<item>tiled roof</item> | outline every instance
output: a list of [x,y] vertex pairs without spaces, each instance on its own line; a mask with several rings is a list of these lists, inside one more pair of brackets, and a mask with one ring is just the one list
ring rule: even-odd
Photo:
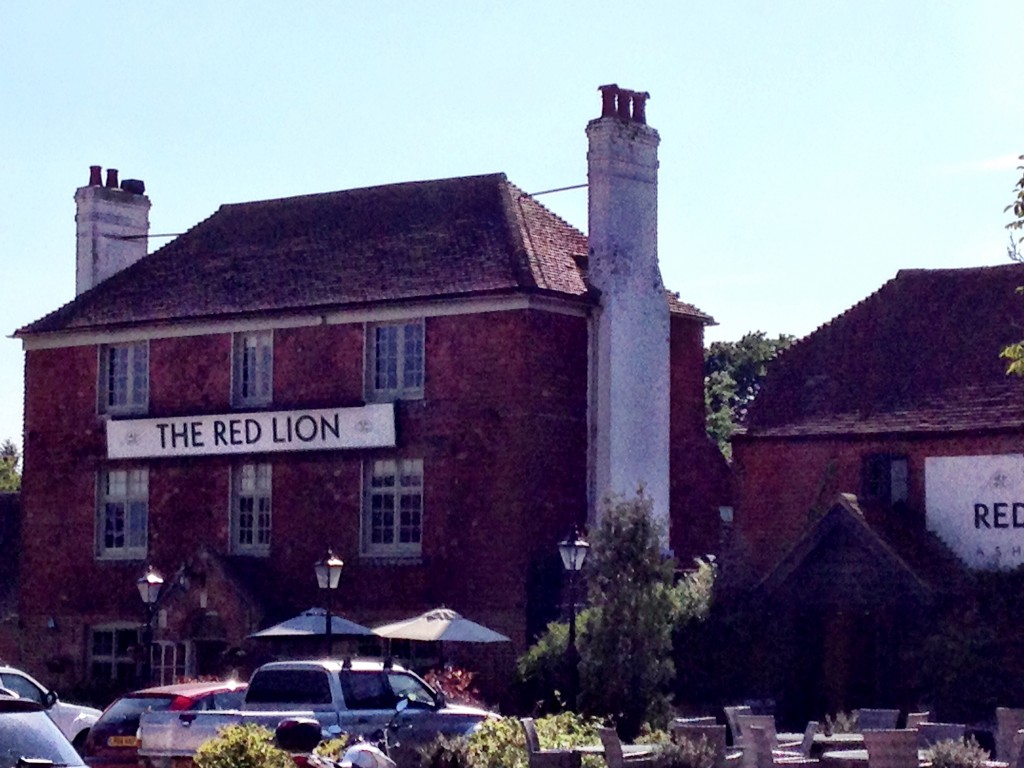
[[549,291],[580,298],[588,292],[574,256],[587,254],[586,237],[508,182],[503,174],[399,184],[265,201],[226,205],[178,238],[42,319],[18,331],[20,335],[104,326],[356,305],[368,302],[489,293],[523,289]]
[[1003,266],[961,269],[904,270],[869,297],[783,352],[769,367],[765,382],[750,410],[745,427],[748,436],[813,436],[1013,429],[1024,428],[1024,378],[1008,377],[999,352],[1008,344],[1024,338],[1024,297],[1016,289],[1024,284],[1024,264],[1008,264]]
[[[408,183],[221,206],[217,212],[171,242],[52,313],[16,332],[21,335],[192,319],[211,319],[267,313],[350,307],[366,303],[532,291],[580,299],[591,295],[586,279],[587,237],[509,182],[503,174],[488,175]],[[714,320],[672,294],[666,295],[672,312],[707,323]]]

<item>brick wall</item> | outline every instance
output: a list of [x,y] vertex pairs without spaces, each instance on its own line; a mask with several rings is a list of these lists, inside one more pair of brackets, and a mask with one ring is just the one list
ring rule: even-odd
[[732,505],[731,471],[717,446],[706,434],[704,390],[703,324],[697,320],[673,315],[671,327],[671,411],[670,456],[671,524],[670,544],[681,566],[689,567],[694,557],[718,552],[721,544],[721,524],[719,507]]
[[[905,515],[925,529],[925,461],[926,457],[1012,454],[1024,452],[1024,437],[1011,434],[943,436],[883,436],[866,438],[796,439],[738,437],[734,442],[734,467],[737,489],[736,528],[745,557],[754,571],[762,573],[773,566],[808,526],[813,511],[824,511],[840,491],[861,495],[861,469],[864,456],[883,453],[907,456],[909,466],[909,486]],[[861,505],[869,522],[887,512],[862,499]]]
[[[525,647],[528,603],[554,596],[527,595],[528,576],[538,561],[558,560],[554,544],[586,509],[587,324],[584,318],[528,311],[427,318],[425,398],[399,403],[397,413],[398,448],[393,451],[351,451],[255,456],[273,464],[273,539],[270,558],[248,558],[228,555],[231,457],[202,457],[150,460],[149,558],[167,578],[204,546],[225,557],[228,575],[259,596],[266,610],[283,618],[321,602],[311,568],[329,545],[347,562],[335,608],[355,620],[373,623],[444,604],[485,620]],[[94,555],[96,472],[129,464],[106,461],[103,425],[96,408],[97,347],[87,346],[27,352],[24,520],[24,551],[20,606],[26,640],[22,662],[32,671],[63,655],[74,661],[68,678],[85,671],[87,628],[94,623],[140,620],[143,613],[134,582],[143,573],[142,561],[98,561]],[[350,405],[363,402],[363,326],[344,325],[276,330],[274,344],[274,409]],[[415,565],[390,565],[362,560],[358,553],[362,461],[378,455],[423,457],[425,467],[423,563]],[[214,335],[152,340],[150,347],[150,416],[229,412],[231,336]],[[240,642],[258,616],[238,612],[230,586],[206,585],[208,606],[224,615],[232,643]],[[192,612],[199,606],[197,586],[167,609]],[[59,631],[46,631],[48,617],[56,618]],[[181,617],[170,616],[169,627],[181,626]]]

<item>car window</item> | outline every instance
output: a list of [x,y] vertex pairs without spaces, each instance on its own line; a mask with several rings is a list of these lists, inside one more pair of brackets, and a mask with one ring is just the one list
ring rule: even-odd
[[275,669],[257,673],[250,683],[245,699],[246,703],[266,704],[271,703],[296,704],[329,704],[333,701],[326,672],[315,670],[287,670]]
[[391,671],[388,675],[390,685],[396,697],[408,699],[411,705],[432,706],[436,703],[433,691],[422,681],[416,677],[407,673]]
[[81,766],[82,761],[78,754],[49,717],[42,711],[31,712],[0,712],[0,768],[15,768],[21,758],[39,759],[51,761],[55,766]]
[[115,701],[101,716],[97,724],[138,723],[141,713],[147,711],[164,711],[169,709],[174,699],[174,696],[125,696]]
[[240,709],[243,704],[245,696],[245,688],[232,691],[224,691],[215,693],[203,699],[204,708],[212,710],[221,710]]
[[31,700],[37,703],[43,704],[43,692],[34,684],[24,676],[14,673],[2,673],[0,676],[0,685],[16,693],[19,697]]
[[393,709],[398,700],[388,685],[385,677],[381,672],[373,671],[363,671],[343,670],[338,674],[347,707],[352,710],[385,709]]

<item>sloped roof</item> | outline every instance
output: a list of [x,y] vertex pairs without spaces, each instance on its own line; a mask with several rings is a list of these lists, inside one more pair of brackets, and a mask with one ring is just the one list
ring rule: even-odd
[[886,604],[908,600],[927,602],[933,598],[933,590],[890,544],[866,523],[855,496],[841,493],[830,509],[809,528],[761,582],[757,590],[767,595],[793,594],[804,604],[834,603],[846,605],[852,602],[863,605]]
[[1001,266],[960,269],[903,270],[871,296],[783,352],[769,367],[765,382],[749,412],[745,425],[747,436],[814,436],[1014,429],[1024,428],[1024,378],[1007,376],[1000,351],[1009,344],[1024,338],[1024,297],[1016,292],[1024,283],[1024,265],[1014,263]]
[[[174,240],[45,317],[19,330],[16,336],[189,319],[213,319],[268,313],[348,307],[367,303],[491,294],[527,290],[580,299],[589,296],[586,274],[587,237],[498,174],[407,183],[221,206],[214,214]],[[698,310],[675,299],[672,311],[710,320]]]

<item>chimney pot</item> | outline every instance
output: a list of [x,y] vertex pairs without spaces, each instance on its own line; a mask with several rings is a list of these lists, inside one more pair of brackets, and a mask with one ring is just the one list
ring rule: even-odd
[[121,184],[121,189],[127,192],[134,194],[141,195],[145,193],[145,185],[143,181],[138,179],[125,179]]
[[102,186],[101,171],[101,166],[95,165],[90,166],[90,174],[88,186]]
[[633,120],[641,124],[646,124],[645,105],[650,96],[648,92],[635,92],[632,94],[633,108]]
[[116,188],[119,186],[118,181],[118,169],[108,168],[107,171],[106,182],[105,186],[109,188]]
[[609,84],[598,87],[602,97],[602,112],[601,117],[612,117],[616,116],[616,95],[619,90],[617,84]]

